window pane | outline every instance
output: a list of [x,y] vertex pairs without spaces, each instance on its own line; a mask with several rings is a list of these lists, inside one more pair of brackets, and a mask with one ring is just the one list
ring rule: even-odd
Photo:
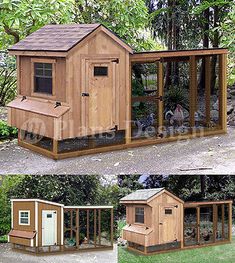
[[51,77],[52,75],[52,70],[49,69],[48,71],[46,68],[45,72],[45,76],[47,76]]
[[45,63],[43,64],[45,69],[48,69],[52,70],[52,64],[50,63]]
[[34,63],[35,67],[35,69],[43,69],[43,63]]
[[43,69],[40,69],[36,68],[35,71],[35,75],[39,76],[43,76]]
[[21,224],[28,224],[28,218],[21,218],[20,220]]
[[52,78],[48,78],[38,77],[36,75],[35,80],[35,92],[45,93],[52,94]]
[[95,66],[94,69],[94,76],[107,76],[108,74],[108,67],[101,67]]
[[171,215],[172,213],[172,209],[165,209],[165,214]]

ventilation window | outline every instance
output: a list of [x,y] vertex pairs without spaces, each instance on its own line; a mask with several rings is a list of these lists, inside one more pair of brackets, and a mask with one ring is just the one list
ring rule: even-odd
[[95,66],[94,69],[94,76],[108,76],[108,67],[100,66]]
[[142,207],[136,207],[135,210],[135,223],[139,223],[144,224],[144,208]]
[[167,215],[171,215],[172,213],[172,209],[165,209],[165,214]]

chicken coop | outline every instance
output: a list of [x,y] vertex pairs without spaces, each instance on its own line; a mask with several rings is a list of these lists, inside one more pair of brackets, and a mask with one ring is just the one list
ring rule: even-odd
[[136,52],[114,33],[101,24],[73,24],[71,25],[47,25],[28,36],[9,49],[9,53],[16,56],[17,65],[18,95],[16,99],[8,104],[8,124],[19,129],[19,145],[55,159],[60,159],[69,157],[140,146],[210,135],[226,133],[226,65],[227,49],[210,49],[167,51]]
[[69,251],[79,251],[100,250],[113,249],[113,206],[64,206],[63,204],[37,199],[11,199],[11,230],[8,235],[8,241],[13,244],[13,248],[35,253],[45,253]]
[[231,242],[232,236],[232,201],[214,201],[192,202],[185,202],[163,188],[156,188],[154,189],[138,190],[121,199],[120,203],[126,205],[126,225],[123,229],[122,235],[123,239],[128,241],[128,249],[140,252],[144,254],[159,253],[165,251],[199,247],[204,246],[220,244]]

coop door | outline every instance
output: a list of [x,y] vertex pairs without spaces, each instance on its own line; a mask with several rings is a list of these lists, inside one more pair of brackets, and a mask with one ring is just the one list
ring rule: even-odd
[[56,245],[57,243],[57,231],[56,227],[57,223],[57,212],[55,211],[43,210],[42,213],[42,246],[49,246]]
[[180,216],[178,212],[180,208],[176,205],[169,205],[167,206],[160,206],[159,210],[159,240],[160,244],[163,244],[172,242],[177,241],[178,235],[178,228],[180,227],[179,216]]
[[82,94],[83,98],[83,103],[85,100],[85,125],[88,129],[88,133],[94,134],[96,133],[107,132],[116,128],[117,122],[116,114],[117,110],[116,106],[118,101],[118,95],[116,98],[116,84],[117,80],[116,71],[117,62],[113,60],[102,60],[100,61],[86,61],[86,75],[87,79],[86,84],[86,91]]

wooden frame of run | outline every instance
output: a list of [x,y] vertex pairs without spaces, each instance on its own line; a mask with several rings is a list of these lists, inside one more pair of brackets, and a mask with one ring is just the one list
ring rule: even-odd
[[[148,52],[136,53],[128,55],[129,63],[128,73],[129,77],[126,82],[126,114],[125,142],[121,144],[115,144],[97,147],[92,142],[88,148],[66,152],[59,152],[58,142],[59,142],[57,138],[53,138],[53,146],[51,151],[29,143],[24,140],[21,135],[21,130],[19,130],[19,135],[18,139],[19,145],[56,160],[61,159],[116,150],[120,150],[130,148],[143,146],[188,139],[205,136],[210,136],[222,134],[225,134],[227,130],[227,121],[226,102],[227,98],[226,93],[226,89],[227,85],[226,80],[226,73],[227,49],[210,49],[206,50],[171,51]],[[163,96],[164,82],[164,73],[163,62],[171,62],[174,61],[189,61],[189,75],[190,79],[189,90],[190,97],[189,110],[190,128],[188,134],[174,134],[174,136],[162,137],[162,130],[164,125],[163,120],[163,114],[164,110],[163,101],[156,98]],[[131,122],[131,115],[132,103],[134,99],[131,94],[131,85],[132,65],[135,63],[151,63],[157,63],[157,96],[150,98],[143,98],[143,100],[156,100],[157,114],[157,123],[158,131],[156,137],[134,140],[131,136],[132,131]],[[210,56],[218,55],[219,67],[218,79],[219,89],[218,97],[219,101],[219,121],[218,125],[210,128]],[[206,126],[201,130],[195,129],[195,116],[197,97],[197,61],[203,58],[205,66],[205,88],[205,120]]]
[[[89,207],[70,207],[64,208],[64,213],[68,212],[69,214],[70,212],[70,227],[65,228],[67,227],[64,226],[64,242],[63,250],[66,251],[72,251],[76,250],[83,251],[92,250],[109,249],[113,249],[113,242],[114,236],[113,232],[114,224],[113,222],[114,218],[113,212],[113,208],[101,207],[91,207],[87,206]],[[94,220],[93,224],[94,230],[94,247],[84,248],[80,248],[79,240],[80,234],[80,211],[84,211],[86,214],[86,234],[87,242],[89,242],[91,233],[90,232],[90,216],[92,210],[94,214]],[[110,245],[102,245],[101,242],[101,217],[102,211],[106,210],[110,210]],[[65,243],[65,234],[68,230],[70,233],[70,238],[74,237],[73,236],[73,231],[75,231],[76,235],[75,234],[76,242],[76,247],[68,248],[66,248]],[[75,226],[73,223],[73,213],[75,213]],[[98,231],[98,244],[97,241],[97,229]],[[97,226],[97,222],[98,224],[98,229]]]

